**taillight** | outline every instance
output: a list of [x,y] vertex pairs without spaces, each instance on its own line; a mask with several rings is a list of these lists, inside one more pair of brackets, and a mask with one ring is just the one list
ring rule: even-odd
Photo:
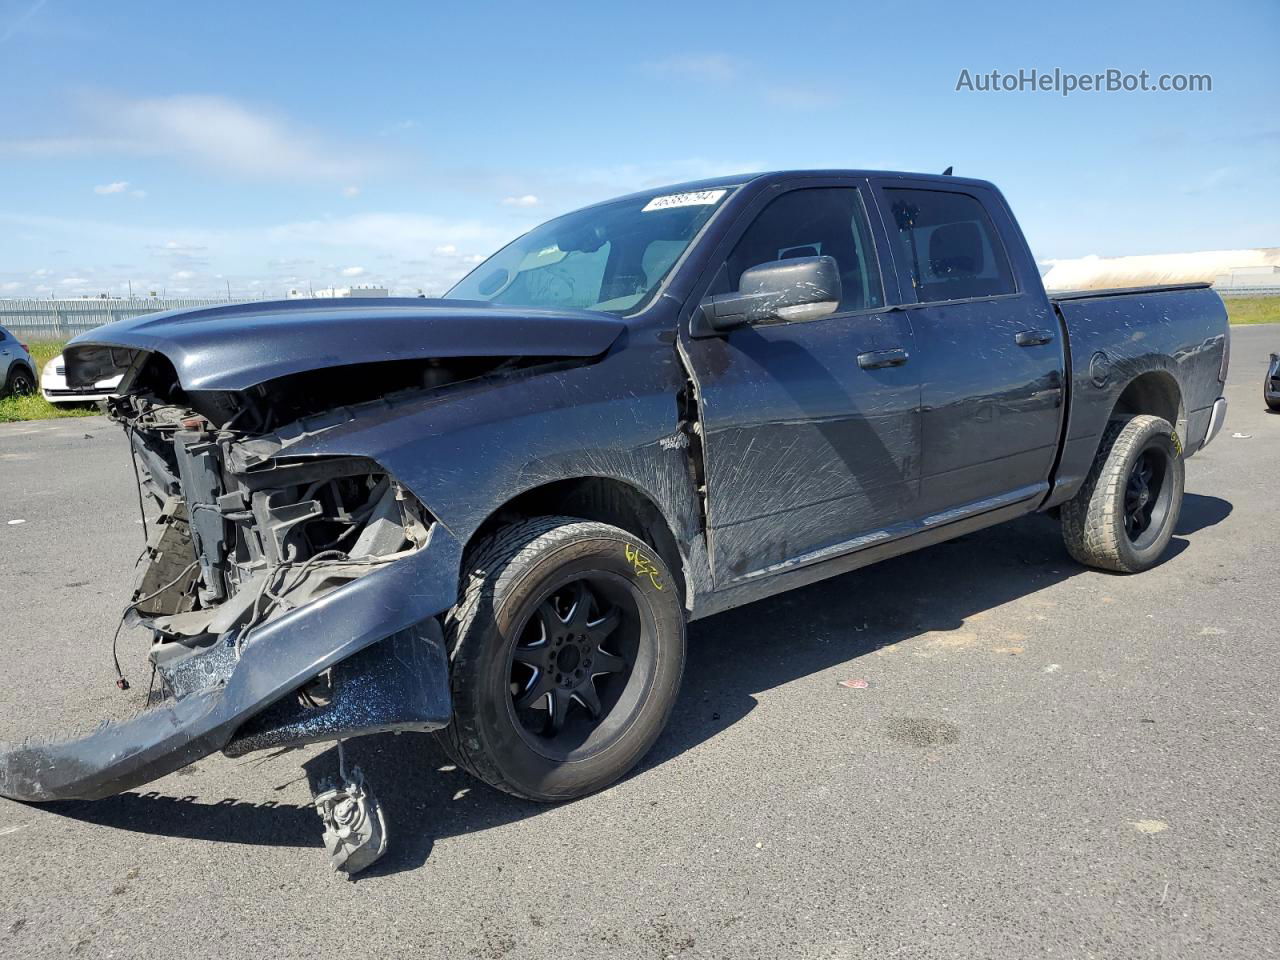
[[23,349],[23,351],[29,353],[29,349],[27,344],[23,342],[19,342],[19,346]]
[[1224,335],[1223,351],[1219,377],[1220,383],[1225,384],[1227,379],[1230,356],[1230,329],[1229,325]]

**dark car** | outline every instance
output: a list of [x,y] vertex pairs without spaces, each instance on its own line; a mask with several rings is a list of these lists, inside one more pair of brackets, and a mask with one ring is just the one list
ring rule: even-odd
[[1264,379],[1263,392],[1264,400],[1269,409],[1280,412],[1280,354],[1271,353],[1267,373]]
[[34,393],[36,386],[35,364],[26,344],[20,341],[4,327],[0,325],[0,396],[23,395]]
[[[124,427],[160,517],[129,615],[152,631],[151,658],[168,699],[135,719],[69,742],[25,746],[0,756],[0,793],[27,800],[100,797],[145,783],[220,749],[231,755],[389,730],[433,730],[459,765],[492,786],[535,801],[568,800],[614,783],[650,749],[674,707],[684,665],[686,622],[1033,512],[1057,510],[1070,555],[1100,569],[1135,573],[1155,565],[1167,547],[1182,505],[1184,462],[1213,439],[1225,417],[1228,329],[1223,302],[1204,284],[1046,296],[1035,261],[1002,195],[988,182],[943,176],[829,170],[731,177],[645,192],[568,214],[533,230],[483,262],[442,300],[257,303],[168,312],[110,324],[75,339],[65,353],[72,386],[125,374],[111,413]],[[353,777],[318,799],[336,861],[353,870],[377,854],[386,838],[365,784]]]

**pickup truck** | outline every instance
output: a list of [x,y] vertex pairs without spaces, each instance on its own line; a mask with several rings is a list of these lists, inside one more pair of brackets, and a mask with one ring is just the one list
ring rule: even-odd
[[[164,697],[136,718],[72,741],[24,744],[0,755],[0,794],[29,801],[101,797],[156,779],[217,750],[229,755],[337,740],[377,731],[433,731],[457,764],[492,786],[535,801],[563,801],[601,789],[625,774],[655,742],[675,704],[684,664],[686,622],[1036,511],[1058,514],[1067,551],[1084,565],[1132,574],[1153,566],[1169,543],[1183,499],[1184,461],[1209,443],[1224,423],[1229,331],[1222,301],[1204,284],[1046,295],[1034,259],[1002,194],[984,180],[896,173],[828,170],[729,177],[651,190],[563,215],[518,238],[474,269],[442,299],[257,303],[171,311],[109,324],[76,338],[64,354],[71,387],[124,376],[110,413],[123,426],[151,515],[146,560],[124,620],[150,631],[150,659]],[[386,847],[386,829],[368,784],[343,765],[332,789],[316,798],[336,865],[358,870]]]

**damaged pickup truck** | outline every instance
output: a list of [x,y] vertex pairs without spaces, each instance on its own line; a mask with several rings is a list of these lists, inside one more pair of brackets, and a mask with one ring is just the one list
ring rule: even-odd
[[[1221,300],[1203,284],[1046,296],[1032,255],[1002,196],[989,182],[951,177],[831,170],[730,177],[637,194],[559,217],[516,240],[471,272],[442,300],[256,303],[174,311],[113,323],[76,338],[64,355],[72,386],[124,375],[109,412],[123,426],[152,519],[139,581],[123,622],[146,627],[161,699],[134,719],[68,742],[27,743],[0,754],[0,794],[26,801],[103,797],[153,780],[216,751],[240,754],[354,737],[381,731],[433,731],[460,766],[493,786],[536,801],[567,801],[621,778],[655,742],[675,704],[683,668],[686,622],[1038,510],[1057,513],[1069,553],[1092,567],[1133,573],[1155,565],[1168,544],[1182,504],[1184,460],[1211,441],[1224,421],[1229,329]],[[332,789],[316,797],[336,865],[355,871],[386,848],[386,828],[368,785],[344,764]]]

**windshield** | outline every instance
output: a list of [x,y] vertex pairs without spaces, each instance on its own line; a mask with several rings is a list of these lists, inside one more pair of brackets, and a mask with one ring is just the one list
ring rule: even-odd
[[517,306],[590,309],[625,314],[641,309],[730,190],[722,188],[617,201],[574,212],[541,225],[503,248],[470,273],[445,295],[451,299],[478,300]]

